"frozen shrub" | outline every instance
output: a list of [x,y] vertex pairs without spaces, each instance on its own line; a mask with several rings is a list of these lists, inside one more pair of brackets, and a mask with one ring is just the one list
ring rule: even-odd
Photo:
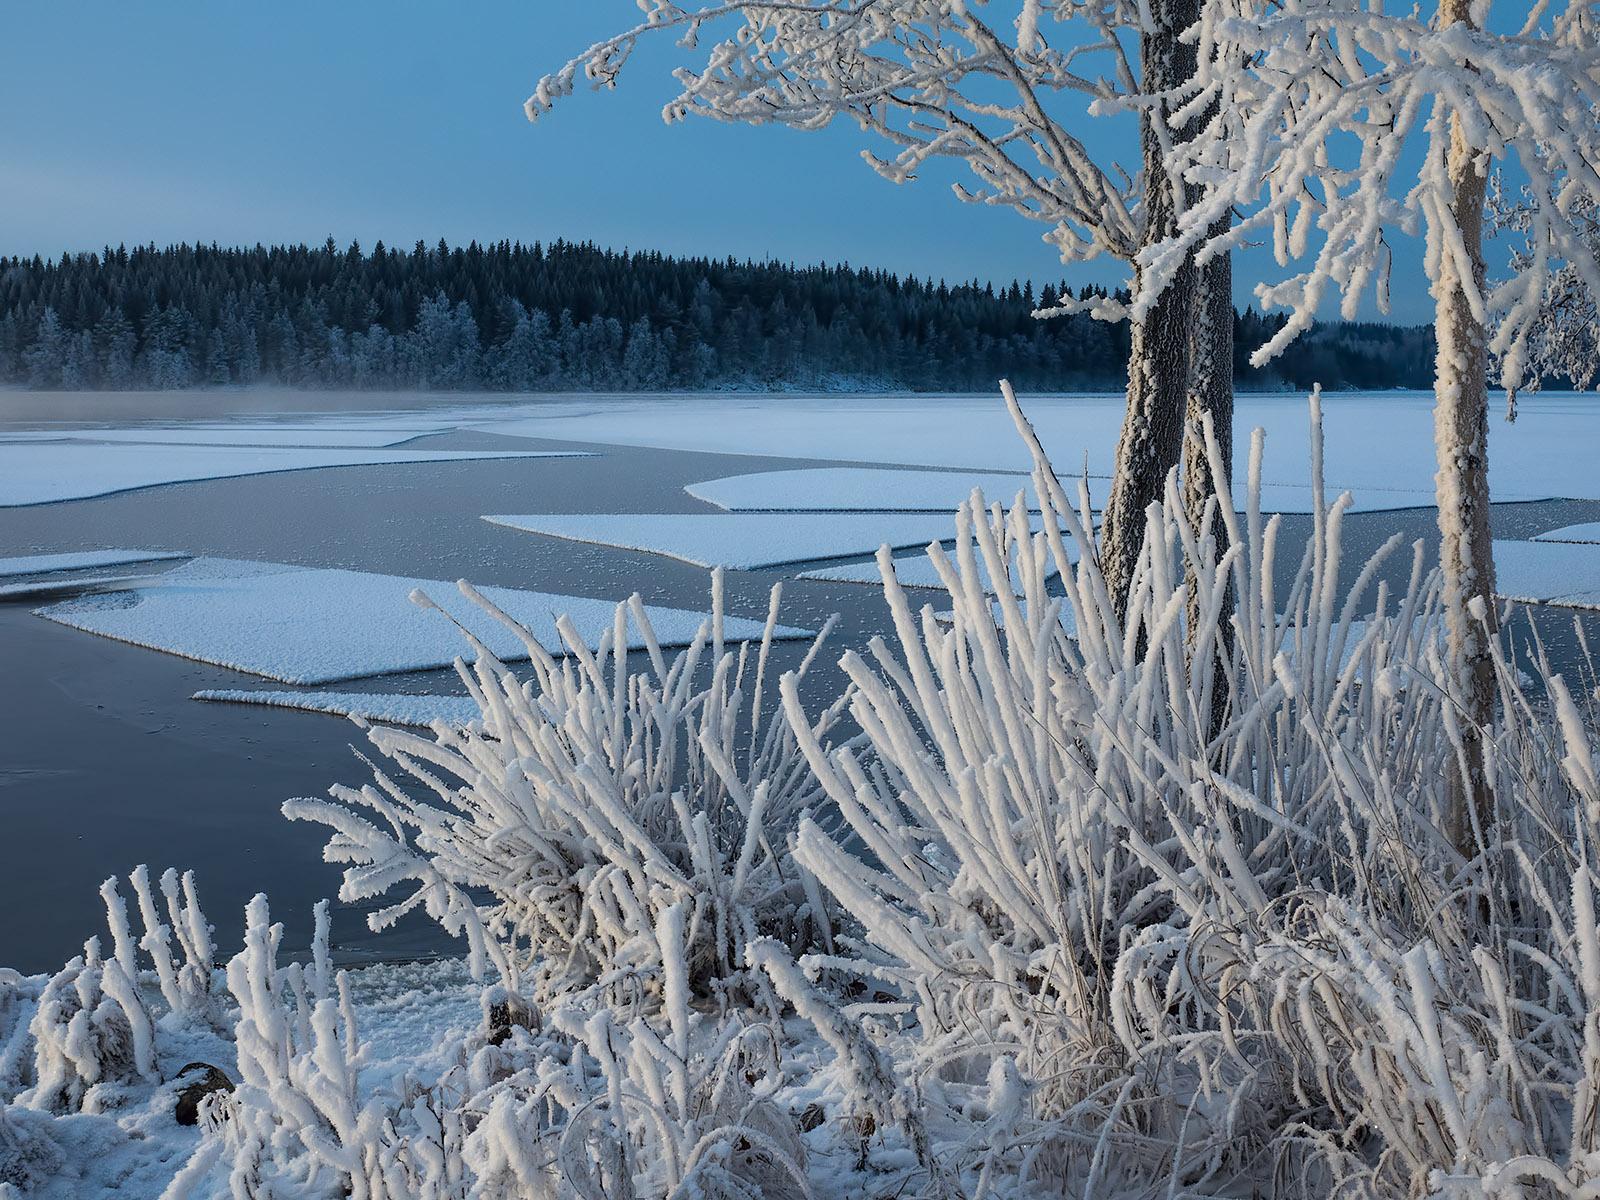
[[164,1195],[165,1200],[182,1200],[211,1175],[225,1171],[230,1194],[241,1199],[284,1195],[350,1197],[360,1200],[438,1200],[465,1195],[460,1162],[460,1115],[423,1090],[397,1099],[380,1091],[364,1096],[360,1078],[364,1055],[346,972],[333,970],[329,959],[327,901],[318,904],[310,964],[278,965],[283,926],[271,923],[266,897],[258,895],[248,906],[244,948],[227,966],[228,987],[239,1007],[235,1030],[239,1083],[233,1092],[213,1094],[201,1103],[207,1138]]
[[[1449,1179],[1577,1179],[1576,1136],[1549,1134],[1560,1094],[1581,1105],[1596,1085],[1578,1033],[1591,1019],[1579,957],[1595,926],[1585,866],[1593,839],[1574,789],[1595,776],[1584,722],[1569,703],[1560,712],[1569,753],[1558,771],[1556,720],[1518,688],[1513,667],[1499,659],[1501,723],[1484,733],[1502,820],[1477,834],[1483,853],[1465,860],[1445,834],[1452,775],[1462,772],[1462,713],[1438,649],[1439,584],[1417,546],[1398,595],[1379,575],[1398,538],[1340,587],[1343,499],[1325,503],[1314,436],[1314,530],[1287,591],[1274,582],[1282,523],[1260,513],[1261,441],[1252,446],[1245,512],[1219,494],[1212,519],[1191,525],[1175,482],[1152,508],[1125,619],[1120,621],[1097,569],[1085,487],[1075,513],[1008,390],[1015,419],[1034,451],[1043,531],[1030,534],[1025,511],[987,513],[978,496],[961,511],[955,557],[929,550],[948,590],[948,617],[915,613],[880,555],[896,637],[844,656],[851,714],[868,742],[829,749],[810,737],[798,692],[784,680],[784,706],[814,772],[848,824],[848,840],[802,821],[796,856],[864,927],[834,954],[799,958],[812,978],[853,977],[886,994],[845,1010],[913,1018],[900,1044],[941,1151],[992,1187],[999,1177],[1079,1191],[1223,1190],[1276,1161],[1304,1193],[1462,1191]],[[981,582],[1015,560],[1023,596],[989,598]],[[1053,560],[1064,595],[1044,586]],[[910,1084],[882,1084],[880,1105]],[[980,1128],[989,1150],[971,1157]]]
[[0,969],[0,1105],[9,1103],[16,1093],[32,1081],[32,1050],[29,1026],[42,989],[40,980],[25,978],[12,969]]
[[[774,588],[765,635],[758,645],[723,646],[722,576],[715,574],[713,615],[689,647],[668,663],[637,597],[616,609],[615,623],[592,654],[564,616],[559,623],[567,656],[560,660],[465,583],[462,590],[521,634],[532,660],[531,677],[524,683],[476,642],[477,663],[457,666],[483,716],[464,730],[436,724],[431,738],[387,727],[369,730],[370,742],[397,770],[375,768],[375,785],[333,788],[333,801],[297,800],[284,806],[288,817],[320,821],[334,830],[324,856],[347,866],[340,898],[360,902],[406,887],[410,894],[370,916],[377,929],[417,905],[468,942],[476,972],[491,961],[509,990],[549,997],[575,987],[599,986],[620,1003],[661,996],[665,970],[680,958],[694,996],[723,995],[740,984],[745,943],[769,935],[801,947],[825,945],[830,921],[814,882],[787,862],[787,839],[802,811],[822,798],[787,725],[761,707],[780,594]],[[630,613],[647,647],[647,666],[629,662],[626,635]],[[823,736],[837,716],[837,705],[814,736]],[[682,914],[665,935],[670,910]]]
[[[72,960],[46,984],[28,1025],[33,1047],[33,1086],[18,1099],[25,1104],[50,1111],[97,1111],[117,1105],[128,1084],[157,1081],[156,1027],[142,983],[139,950],[151,960],[159,990],[177,1024],[200,1020],[215,1028],[221,1023],[212,998],[212,951],[210,929],[198,905],[192,873],[184,876],[181,896],[175,871],[169,869],[162,878],[163,893],[184,954],[181,962],[173,957],[170,942],[172,928],[161,922],[150,892],[147,869],[141,865],[130,874],[146,933],[137,943],[133,938],[126,905],[114,876],[101,886],[115,954],[103,959],[99,938],[89,939],[83,955]],[[15,1074],[18,1045],[14,1032],[6,1041],[0,1067]]]

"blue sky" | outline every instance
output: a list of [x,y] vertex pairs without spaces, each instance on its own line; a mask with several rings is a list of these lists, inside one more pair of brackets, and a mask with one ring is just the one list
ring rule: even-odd
[[[248,6],[175,0],[139,5],[84,2],[4,5],[0,40],[8,49],[0,95],[0,253],[50,254],[120,243],[362,241],[409,247],[414,241],[574,240],[672,253],[851,263],[949,279],[1059,279],[1064,273],[1037,225],[1006,211],[961,204],[948,187],[965,171],[950,163],[898,188],[879,178],[858,157],[863,148],[883,149],[851,124],[811,133],[694,120],[666,127],[659,108],[676,91],[668,72],[684,55],[667,36],[645,45],[615,92],[578,93],[534,126],[520,107],[541,76],[604,35],[633,25],[640,15],[632,0],[527,0],[523,3],[278,3]],[[1396,270],[1393,320],[1415,323],[1432,317],[1419,269],[1410,262]],[[1104,261],[1064,272],[1073,284],[1120,280],[1122,264]],[[1263,262],[1245,257],[1237,270],[1241,307]],[[1112,152],[1134,152],[1127,135],[1110,129],[1098,135]]]

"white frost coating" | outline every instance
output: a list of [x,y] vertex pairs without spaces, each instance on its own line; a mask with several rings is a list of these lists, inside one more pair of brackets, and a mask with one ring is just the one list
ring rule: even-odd
[[[797,578],[849,582],[881,586],[883,582],[881,570],[876,561],[844,564],[801,572]],[[939,573],[926,555],[901,557],[894,559],[895,573],[902,586],[935,589],[942,589],[944,585]],[[995,587],[984,569],[980,580],[985,590],[992,593]],[[1058,573],[1054,562],[1046,565],[1046,577],[1053,577]],[[1077,547],[1070,547],[1069,551],[1075,555]],[[945,544],[948,554],[950,544]]]
[[108,549],[97,551],[73,552],[0,558],[0,577],[23,576],[98,567],[127,565],[186,558],[190,555],[176,551]]
[[304,448],[75,443],[19,444],[0,444],[0,507],[25,506],[92,497],[165,484],[328,467],[574,456],[580,452],[415,451],[348,448]]
[[[1192,110],[1215,105],[1204,131],[1173,154],[1173,172],[1204,186],[1203,195],[1181,216],[1181,234],[1151,253],[1137,306],[1161,291],[1196,246],[1209,254],[1271,236],[1280,265],[1298,268],[1286,281],[1256,288],[1262,304],[1291,310],[1287,324],[1252,360],[1270,359],[1310,323],[1336,293],[1349,320],[1369,286],[1387,311],[1393,247],[1385,232],[1426,233],[1425,266],[1430,282],[1456,280],[1475,323],[1495,325],[1484,351],[1498,361],[1508,390],[1521,386],[1532,356],[1536,369],[1558,369],[1574,361],[1573,346],[1560,344],[1561,324],[1590,321],[1600,289],[1595,214],[1600,205],[1600,55],[1592,0],[1558,0],[1521,7],[1522,24],[1473,28],[1466,19],[1489,5],[1429,3],[1417,9],[1370,0],[1301,0],[1280,6],[1230,2],[1204,5],[1197,36],[1200,67]],[[1510,177],[1525,181],[1520,195],[1502,195],[1497,224],[1525,238],[1502,277],[1476,282],[1467,247],[1484,225],[1481,202],[1457,212],[1446,152],[1454,140],[1484,168],[1511,163]]]
[[[69,601],[40,610],[49,619],[102,635],[295,684],[308,684],[450,665],[462,649],[457,625],[411,603],[409,595],[420,588],[444,612],[480,637],[497,654],[510,659],[526,656],[519,639],[444,581],[202,557],[126,592]],[[501,588],[485,588],[482,593],[528,627],[545,646],[562,644],[555,613],[570,613],[581,644],[596,647],[612,626],[614,602]],[[662,644],[679,645],[692,641],[704,616],[695,612],[653,607],[646,610]],[[729,635],[740,638],[760,633],[760,622],[729,618]],[[780,626],[778,637],[808,636],[804,631]],[[629,645],[643,646],[642,634],[633,633]]]
[[[327,861],[348,863],[340,896],[347,901],[387,899],[368,921],[378,930],[417,906],[467,943],[475,975],[492,965],[504,986],[542,1000],[661,993],[675,1010],[674,1044],[684,1049],[689,998],[751,993],[742,952],[752,938],[777,934],[793,945],[828,945],[829,924],[781,850],[800,813],[821,799],[786,722],[761,718],[760,695],[747,689],[764,664],[779,626],[768,620],[760,645],[730,645],[718,656],[714,630],[741,637],[737,624],[720,616],[720,590],[713,589],[713,610],[688,646],[670,663],[638,598],[616,609],[611,629],[592,654],[570,621],[561,618],[563,661],[528,638],[531,674],[522,682],[476,641],[477,663],[457,667],[482,716],[463,730],[436,723],[430,738],[392,728],[371,728],[368,740],[393,765],[377,769],[375,786],[332,788],[333,801],[302,799],[285,804],[285,815],[328,825]],[[649,664],[631,663],[622,649],[630,616],[641,632]],[[838,705],[816,725],[818,737],[838,721]],[[492,595],[469,593],[497,616]]]
[[[0,976],[0,1197],[379,1196],[386,1200],[787,1200],[855,1197],[1238,1196],[1581,1200],[1600,1185],[1600,754],[1592,681],[1569,688],[1534,646],[1515,662],[1491,642],[1499,702],[1483,746],[1498,809],[1482,859],[1466,863],[1439,829],[1460,734],[1437,632],[1441,589],[1416,548],[1409,575],[1346,570],[1338,505],[1325,512],[1296,570],[1279,572],[1281,521],[1220,501],[1230,551],[1195,536],[1176,485],[1157,504],[1123,628],[1097,576],[1082,494],[1075,512],[1041,454],[1035,482],[1051,519],[1034,535],[1023,513],[964,512],[943,567],[945,624],[886,580],[893,634],[843,659],[850,687],[813,725],[805,709],[833,691],[822,677],[781,679],[785,723],[745,690],[772,647],[716,647],[715,620],[673,661],[653,638],[631,664],[607,647],[557,661],[535,643],[526,680],[484,657],[463,675],[482,716],[472,730],[373,730],[384,767],[365,790],[289,806],[330,826],[355,894],[397,890],[379,923],[416,904],[468,933],[482,959],[511,969],[485,989],[454,962],[335,971],[323,906],[306,963],[285,965],[293,940],[254,902],[218,1029],[186,982],[212,952],[186,880],[131,873],[143,937],[116,886],[107,887],[111,956],[96,942],[56,977]],[[172,1123],[174,1072],[193,1060],[218,1064],[242,1086],[204,1101],[199,1131]],[[1002,570],[1015,552],[1026,594],[984,596],[980,572]],[[174,1005],[137,1037],[126,1004],[156,1012]],[[1241,615],[1216,637],[1229,583]],[[610,625],[609,648],[621,643],[636,601]],[[1183,629],[1191,577],[1202,623]],[[138,977],[139,1000],[106,979]],[[158,1071],[139,1073],[140,1035]],[[1041,555],[1062,569],[1048,590]]]
[[260,705],[304,710],[419,727],[431,726],[436,719],[453,725],[465,725],[480,716],[479,707],[471,697],[318,691],[211,689],[195,693],[191,698],[196,700]]
[[730,513],[726,514],[550,514],[485,516],[486,521],[530,532],[667,555],[699,566],[753,569],[868,553],[885,543],[898,547],[928,543],[949,531],[949,514],[852,513],[842,514],[807,514]]

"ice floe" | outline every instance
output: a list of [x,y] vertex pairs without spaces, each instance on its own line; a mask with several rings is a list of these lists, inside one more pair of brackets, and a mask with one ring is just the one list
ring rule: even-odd
[[[453,622],[408,600],[418,588],[498,655],[509,660],[526,657],[524,648],[511,632],[461,594],[456,584],[444,581],[216,558],[198,558],[165,574],[139,580],[130,590],[73,599],[38,611],[49,619],[97,634],[294,684],[312,684],[449,665],[457,656],[471,653]],[[582,638],[593,648],[612,626],[615,602],[486,586],[483,595],[526,626],[545,647],[560,648],[556,618],[567,613]],[[708,616],[689,610],[648,607],[646,612],[662,645],[686,645]],[[725,631],[730,639],[759,638],[763,622],[728,618]],[[779,626],[777,637],[809,636],[806,631]],[[630,647],[644,642],[629,620]]]
[[1600,544],[1600,522],[1590,522],[1566,526],[1537,535],[1534,540],[1542,542],[1560,542]]
[[93,576],[73,575],[29,580],[14,583],[0,584],[0,599],[11,600],[26,598],[73,595],[91,591],[102,591],[124,585],[145,578],[141,575],[121,575]]
[[84,427],[46,431],[28,431],[0,434],[0,444],[12,441],[56,441],[122,443],[187,444],[218,446],[244,446],[363,448],[391,447],[419,437],[443,432],[449,426],[413,427],[402,428],[374,425],[352,428],[271,424],[187,425],[102,428]]
[[163,484],[316,468],[577,455],[579,451],[414,451],[353,448],[305,448],[55,442],[0,444],[0,507],[14,507],[90,497]]
[[[1027,470],[1032,466],[998,396],[782,396],[719,394],[631,397],[550,403],[475,427],[502,434],[689,450],[992,471]],[[1338,392],[1324,394],[1325,466],[1330,498],[1350,489],[1359,508],[1432,506],[1435,460],[1432,392]],[[1492,422],[1489,453],[1492,492],[1498,500],[1533,500],[1553,497],[1600,498],[1600,473],[1593,471],[1593,447],[1600,443],[1600,409],[1592,395],[1544,392],[1521,399],[1517,423]],[[1110,475],[1125,405],[1121,395],[1022,396],[1023,405],[1053,461],[1073,474]],[[1304,483],[1309,454],[1308,409],[1304,394],[1241,394],[1237,399],[1235,477],[1244,478],[1252,427],[1268,430],[1266,483],[1292,489],[1269,499],[1281,511],[1306,510],[1311,499]]]
[[1493,544],[1497,594],[1506,599],[1551,603],[1573,607],[1600,608],[1600,546],[1572,541],[1524,541],[1496,540]]
[[479,707],[471,697],[388,693],[355,693],[351,692],[212,689],[195,693],[191,698],[203,701],[242,703],[295,709],[412,726],[430,726],[436,719],[461,726],[480,717]]
[[989,501],[1010,502],[1020,490],[1026,492],[1031,506],[1037,508],[1030,476],[1017,474],[952,472],[858,468],[811,468],[788,471],[762,472],[715,479],[689,485],[685,490],[692,496],[729,511],[854,511],[953,512],[978,487]]
[[0,558],[0,577],[12,577],[44,574],[54,572],[137,564],[186,558],[190,556],[182,552],[155,550],[109,549],[105,550],[47,554]]
[[954,511],[945,514],[872,513],[578,514],[488,515],[486,521],[525,531],[669,556],[700,566],[750,569],[868,554],[885,543],[897,548],[931,543],[954,532]]

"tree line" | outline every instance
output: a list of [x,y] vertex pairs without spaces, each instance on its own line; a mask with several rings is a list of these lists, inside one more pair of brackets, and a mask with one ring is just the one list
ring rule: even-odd
[[[321,247],[144,246],[32,259],[0,257],[0,384],[41,389],[162,389],[268,383],[314,387],[527,391],[704,389],[725,387],[987,391],[1002,375],[1033,391],[1122,388],[1129,350],[1128,326],[1074,314],[1040,321],[1030,314],[1068,294],[1067,284],[955,284],[842,265],[811,266],[617,251],[568,242],[449,245],[339,249],[331,238]],[[1247,353],[1282,327],[1283,319],[1249,311],[1235,316],[1236,374],[1242,387],[1428,387],[1432,331],[1356,324],[1318,325],[1263,371],[1248,367]]]

